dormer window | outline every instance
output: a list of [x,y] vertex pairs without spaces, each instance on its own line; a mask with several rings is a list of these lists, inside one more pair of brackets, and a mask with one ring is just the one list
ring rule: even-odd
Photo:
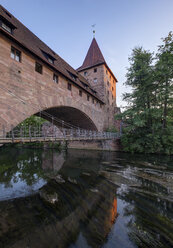
[[72,79],[76,81],[77,77],[76,75],[68,71],[68,72]]
[[3,26],[1,27],[7,31],[12,34],[12,28],[7,25],[6,24],[2,22],[1,26]]
[[13,31],[16,27],[10,22],[5,18],[4,17],[0,15],[0,26],[5,30],[11,34],[13,34]]
[[44,52],[46,51],[41,50],[41,51],[46,59],[47,59],[49,63],[54,64],[54,62],[56,59],[48,53]]
[[52,58],[48,58],[48,61],[52,64],[54,64],[54,62]]
[[88,85],[81,81],[80,81],[82,85],[86,88],[88,88]]

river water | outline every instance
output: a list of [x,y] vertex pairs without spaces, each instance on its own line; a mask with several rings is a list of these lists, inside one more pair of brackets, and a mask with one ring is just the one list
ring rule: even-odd
[[158,247],[173,247],[173,159],[168,156],[155,156],[131,155],[124,153],[72,150],[60,152],[53,149],[1,148],[0,153],[0,247],[9,248],[93,248],[97,247],[108,248],[128,248],[143,247],[147,248]]

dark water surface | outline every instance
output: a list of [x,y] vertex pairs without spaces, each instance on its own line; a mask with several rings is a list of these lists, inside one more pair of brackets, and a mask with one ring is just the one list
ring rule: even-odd
[[108,248],[128,248],[143,247],[150,248],[155,247],[160,248],[173,247],[173,161],[171,157],[165,156],[153,156],[131,155],[122,153],[87,151],[72,150],[67,152],[59,152],[55,150],[11,148],[1,148],[0,153],[0,248],[23,248],[93,248],[97,247]]

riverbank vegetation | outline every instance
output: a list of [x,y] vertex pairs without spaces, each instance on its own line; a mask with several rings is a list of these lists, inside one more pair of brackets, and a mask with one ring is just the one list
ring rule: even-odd
[[127,72],[125,85],[131,87],[132,91],[123,95],[123,99],[127,101],[128,105],[127,109],[121,114],[117,118],[121,119],[123,124],[123,134],[121,139],[124,150],[130,152],[153,153],[160,153],[173,154],[173,34],[171,31],[166,38],[162,39],[162,43],[158,48],[156,55],[155,54],[145,50],[141,47],[135,47],[129,59],[130,65]]

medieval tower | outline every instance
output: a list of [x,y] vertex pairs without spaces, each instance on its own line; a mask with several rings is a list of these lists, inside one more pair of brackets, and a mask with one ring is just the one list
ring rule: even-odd
[[82,66],[77,69],[78,72],[87,79],[92,88],[96,91],[101,99],[105,104],[104,105],[104,114],[105,112],[104,121],[104,125],[105,129],[115,126],[115,118],[114,118],[116,113],[119,112],[119,108],[117,108],[116,101],[116,84],[118,81],[109,67],[106,62],[99,47],[95,38],[93,38],[93,39],[86,56],[82,65]]

